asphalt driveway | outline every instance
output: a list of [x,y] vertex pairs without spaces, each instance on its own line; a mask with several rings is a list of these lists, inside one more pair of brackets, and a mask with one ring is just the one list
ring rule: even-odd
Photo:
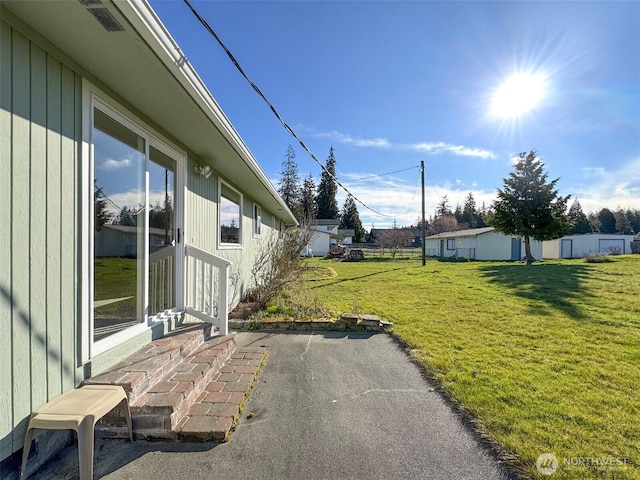
[[[228,443],[220,445],[137,441],[132,444],[119,440],[97,439],[95,455],[95,477],[109,479],[208,479],[212,478],[245,479],[425,479],[488,480],[508,478],[493,455],[481,446],[448,405],[391,337],[383,334],[347,333],[284,333],[246,332],[238,335],[238,346],[267,346],[269,356],[237,428]],[[77,478],[76,447],[70,447],[63,459],[32,478]]]

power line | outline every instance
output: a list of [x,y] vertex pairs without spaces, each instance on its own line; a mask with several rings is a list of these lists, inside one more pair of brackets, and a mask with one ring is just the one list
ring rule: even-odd
[[396,218],[392,215],[388,215],[378,211],[364,203],[349,191],[326,167],[323,163],[319,161],[315,155],[298,136],[295,132],[282,118],[276,109],[270,102],[255,83],[250,79],[234,56],[207,22],[197,11],[188,0],[183,0],[195,16],[209,33],[210,33],[225,52],[236,68],[254,90],[263,100],[288,133],[293,136],[300,145],[309,155],[336,183],[340,187],[358,203],[372,212],[380,216],[390,218]]

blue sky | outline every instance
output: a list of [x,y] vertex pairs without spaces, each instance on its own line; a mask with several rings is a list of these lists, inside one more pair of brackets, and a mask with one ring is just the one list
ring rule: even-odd
[[[323,163],[332,144],[335,149],[338,177],[358,198],[384,216],[357,205],[364,227],[412,224],[420,215],[419,169],[415,168],[424,159],[426,170],[427,215],[432,214],[439,200],[446,194],[452,209],[471,191],[479,205],[491,203],[519,152],[537,149],[551,178],[560,177],[559,191],[579,200],[585,212],[606,208],[640,208],[640,2],[547,2],[199,1],[192,1],[272,104]],[[321,169],[284,129],[181,0],[151,0],[151,4],[275,185],[288,144],[294,147],[301,178],[312,174],[318,182]],[[492,106],[498,89],[514,74],[532,74],[541,83],[538,102],[521,115],[508,117],[498,115]],[[338,193],[340,208],[346,194]],[[373,176],[408,169],[391,175]],[[534,96],[529,90],[520,97]],[[519,100],[510,98],[507,106]]]

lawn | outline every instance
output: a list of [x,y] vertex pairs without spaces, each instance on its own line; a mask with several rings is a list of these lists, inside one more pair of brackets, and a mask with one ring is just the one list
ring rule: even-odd
[[[528,265],[506,262],[441,262],[429,259],[425,268],[415,259],[377,259],[354,263],[312,259],[309,266],[333,268],[338,275],[322,281],[317,269],[309,286],[324,306],[336,312],[372,313],[394,322],[394,331],[413,351],[415,355],[448,394],[478,423],[481,430],[504,448],[518,471],[528,477],[563,479],[640,479],[640,255],[617,256],[612,263],[591,264],[580,260],[547,261]],[[559,463],[557,472],[550,477],[537,473],[536,460],[542,453],[554,453]]]

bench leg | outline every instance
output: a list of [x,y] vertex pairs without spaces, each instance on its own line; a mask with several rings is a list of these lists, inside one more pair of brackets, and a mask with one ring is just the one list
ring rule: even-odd
[[31,446],[31,442],[33,437],[34,429],[28,428],[26,433],[24,445],[23,450],[22,461],[20,473],[20,478],[23,479],[26,471],[26,466]]
[[78,448],[79,462],[80,480],[93,480],[94,429],[94,423],[90,417],[85,417],[83,421],[78,426]]
[[123,404],[123,408],[129,431],[129,438],[130,442],[133,442],[132,427],[132,423],[130,409],[127,397],[125,395],[125,397],[122,402]]

